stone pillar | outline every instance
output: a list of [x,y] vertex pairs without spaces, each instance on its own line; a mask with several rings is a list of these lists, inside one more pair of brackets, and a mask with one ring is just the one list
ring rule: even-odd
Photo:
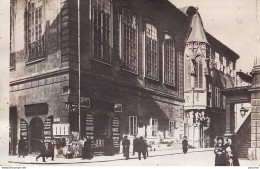
[[225,135],[230,135],[231,134],[230,125],[230,107],[231,107],[230,103],[226,103],[225,107],[226,111],[226,128]]
[[[260,62],[257,64],[255,65],[253,70],[251,74],[252,74],[252,88],[250,89],[251,95],[251,148],[249,148],[248,154],[250,159],[259,160],[260,158]],[[259,60],[260,61],[260,57]]]
[[225,107],[226,109],[226,130],[224,136],[225,141],[228,138],[232,137],[234,133],[235,125],[235,118],[234,113],[235,115],[234,108],[234,104],[230,103],[226,103]]

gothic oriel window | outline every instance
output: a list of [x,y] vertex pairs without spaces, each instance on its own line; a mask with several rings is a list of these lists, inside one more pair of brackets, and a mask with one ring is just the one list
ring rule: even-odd
[[159,78],[159,64],[158,47],[158,43],[157,30],[155,26],[147,23],[145,26],[145,68],[146,66],[145,73],[146,77],[156,80],[160,79]]
[[43,52],[43,30],[42,32],[43,27],[42,0],[29,0],[27,5],[28,13],[28,19],[27,38],[28,62],[30,62],[35,61],[43,58],[44,57]]
[[110,63],[111,61],[111,46],[110,42],[111,36],[111,25],[112,20],[111,13],[111,4],[110,0],[93,0],[92,7],[92,15],[93,45],[93,54],[92,58],[103,62]]
[[171,36],[166,34],[164,40],[163,50],[164,54],[164,81],[167,85],[168,84],[175,86],[175,61],[176,57],[175,52],[175,45],[174,40]]
[[134,136],[138,134],[137,131],[137,116],[129,116],[129,134],[132,136]]
[[196,58],[196,66],[195,70],[196,69],[195,83],[194,87],[195,85],[195,88],[203,88],[203,66],[202,61],[200,56]]
[[122,31],[121,36],[121,40],[123,67],[125,69],[136,73],[137,71],[137,19],[135,15],[131,11],[127,9],[123,9],[122,12],[122,27],[121,25]]

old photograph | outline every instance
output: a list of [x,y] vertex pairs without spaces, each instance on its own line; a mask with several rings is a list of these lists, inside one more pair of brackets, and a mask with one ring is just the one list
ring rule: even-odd
[[256,0],[136,0],[10,0],[7,7],[11,17],[7,19],[9,30],[9,51],[8,81],[8,111],[8,142],[8,157],[6,165],[39,166],[49,165],[62,166],[212,166],[260,166],[260,51],[257,37],[260,3]]

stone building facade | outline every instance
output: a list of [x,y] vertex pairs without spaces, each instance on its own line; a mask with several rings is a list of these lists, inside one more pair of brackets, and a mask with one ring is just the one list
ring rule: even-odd
[[225,109],[225,97],[220,93],[221,89],[234,87],[236,74],[235,69],[236,61],[239,57],[237,54],[207,32],[205,30],[198,10],[193,7],[186,7],[181,10],[189,17],[190,29],[190,33],[186,41],[186,45],[184,57],[185,70],[184,71],[185,83],[184,87],[185,107],[184,105],[185,113],[185,133],[188,137],[192,147],[210,147],[214,145],[214,139],[218,136],[223,136],[225,132],[225,124],[226,120]]
[[[17,142],[22,137],[28,140],[29,153],[37,151],[36,140],[43,139],[47,142],[52,138],[58,138],[67,140],[78,133],[82,137],[87,136],[92,140],[95,151],[104,151],[106,144],[113,145],[115,152],[119,152],[120,146],[120,141],[125,134],[131,139],[136,135],[145,137],[148,141],[159,142],[165,139],[178,144],[184,135],[183,113],[184,99],[184,81],[183,77],[185,40],[188,30],[187,22],[189,18],[167,0],[154,1],[150,0],[117,0],[113,1],[105,0],[87,0],[81,1],[80,8],[80,73],[79,77],[78,38],[77,0],[33,0],[21,1],[15,0],[11,2],[10,85],[10,154],[15,154]],[[79,112],[81,120],[79,124]],[[81,106],[79,110],[79,99]]]

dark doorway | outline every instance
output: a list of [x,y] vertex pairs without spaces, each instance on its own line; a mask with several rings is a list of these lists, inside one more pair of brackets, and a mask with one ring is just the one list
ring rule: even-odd
[[94,147],[95,151],[104,151],[105,138],[108,136],[108,122],[109,118],[106,114],[102,113],[101,113],[94,116]]
[[37,148],[38,146],[37,145],[39,144],[39,140],[43,139],[43,121],[38,117],[34,117],[31,121],[29,127],[29,146],[30,144],[29,149],[30,153],[38,152],[38,148]]
[[16,151],[17,139],[17,111],[16,107],[11,107],[9,113],[9,155],[16,155]]

